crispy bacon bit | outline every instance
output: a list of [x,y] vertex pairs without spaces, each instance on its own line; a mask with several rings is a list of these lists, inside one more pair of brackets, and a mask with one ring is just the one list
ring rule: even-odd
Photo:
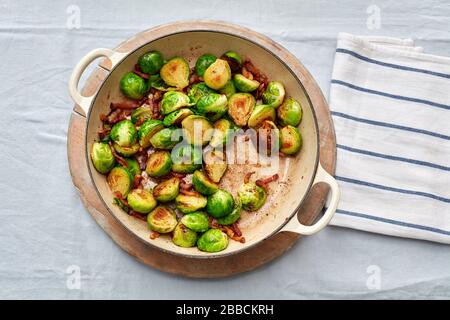
[[243,76],[248,79],[253,80],[253,76],[252,73],[249,72],[245,66],[243,66],[241,71]]
[[114,194],[115,196],[124,206],[129,207],[129,205],[125,198],[123,196],[121,192],[115,192]]
[[133,185],[133,189],[135,189],[139,187],[142,180],[142,176],[140,175],[136,175],[134,178]]
[[244,68],[253,75],[254,79],[255,80],[259,82],[268,82],[268,78],[257,68],[256,68],[250,60],[246,60],[243,65]]
[[257,185],[264,189],[266,192],[267,194],[269,191],[269,185],[267,185],[271,182],[278,180],[279,176],[278,174],[274,174],[273,176],[263,179],[259,179],[255,181],[256,185]]
[[108,120],[108,115],[102,114],[100,116],[100,120],[103,122],[107,122]]
[[267,183],[265,184],[278,180],[279,176],[278,174],[275,174],[271,176],[263,179],[258,179],[263,183]]
[[249,182],[251,177],[255,172],[256,171],[252,171],[247,173],[246,173],[244,177],[244,183],[248,183]]
[[227,237],[233,238],[235,235],[234,231],[229,227],[227,226],[223,226],[222,229],[222,231],[226,233],[229,236]]
[[149,79],[149,75],[145,73],[135,70],[132,72],[134,73],[142,78],[147,80]]
[[112,128],[104,128],[98,132],[98,137],[99,135],[100,140],[102,140],[110,133],[111,129]]
[[210,216],[208,218],[209,223],[209,227],[215,229],[221,228],[220,227],[220,226],[217,220],[217,219],[214,218]]
[[234,231],[235,235],[240,237],[241,235],[242,237],[242,233],[239,227],[238,226],[237,222],[234,223],[230,225],[230,226],[233,231]]
[[181,173],[171,172],[170,174],[171,176],[176,177],[181,179],[185,178],[187,174],[183,173]]
[[191,75],[189,81],[190,85],[191,85],[201,82],[201,78],[195,73]]
[[162,116],[160,108],[160,103],[158,102],[153,102],[152,105],[152,119],[162,119],[163,116]]
[[233,236],[231,239],[238,242],[243,243],[247,242],[246,241],[244,237],[237,236]]
[[113,110],[120,109],[125,110],[130,109],[134,109],[140,106],[139,105],[139,104],[134,101],[124,101],[122,102],[114,102],[110,103],[110,109]]
[[143,221],[147,221],[147,219],[145,215],[138,213],[132,210],[130,210],[128,214],[133,217]]
[[262,99],[262,96],[266,88],[268,83],[267,81],[264,81],[260,83],[260,85],[257,90],[255,95],[257,100]]
[[191,183],[187,183],[183,180],[181,180],[180,185],[180,189],[185,190],[191,190],[193,186],[193,184]]
[[152,231],[150,235],[150,239],[153,240],[154,240],[160,236],[160,234],[158,232]]
[[141,170],[145,170],[146,168],[146,166],[148,155],[146,151],[144,151],[142,152],[136,156],[136,158],[139,164],[139,166]]
[[226,61],[227,61],[230,67],[232,73],[238,73],[240,67],[238,62],[234,59],[224,55],[223,55],[219,58]]
[[125,167],[128,167],[128,163],[127,162],[124,158],[119,155],[118,155],[113,146],[111,141],[109,141],[109,144],[114,157],[115,157],[116,161],[120,164]]
[[144,123],[146,119],[144,117],[140,117],[136,122],[135,125],[137,127],[139,127]]
[[200,196],[200,193],[199,193],[195,191],[182,189],[180,187],[180,191],[179,192],[184,195],[191,196]]

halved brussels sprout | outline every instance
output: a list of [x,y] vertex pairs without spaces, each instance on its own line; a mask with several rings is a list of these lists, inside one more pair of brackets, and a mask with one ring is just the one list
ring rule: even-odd
[[144,148],[148,148],[151,144],[150,140],[153,136],[155,134],[164,128],[162,121],[154,119],[149,119],[151,120],[146,120],[140,127],[138,132],[139,144]]
[[159,233],[168,233],[173,231],[177,225],[176,215],[173,210],[167,207],[163,206],[158,206],[152,211],[148,214],[147,219],[148,225],[150,229]]
[[128,165],[127,168],[133,177],[134,177],[141,174],[141,171],[140,166],[137,160],[129,158],[127,158],[125,159]]
[[197,242],[197,246],[199,250],[212,253],[221,251],[227,248],[229,242],[228,237],[225,233],[218,229],[210,229],[201,235]]
[[234,79],[233,77],[234,84],[237,90],[241,92],[250,92],[254,91],[258,88],[260,84],[258,81],[246,78],[246,77],[241,74],[235,74]]
[[236,93],[236,89],[232,80],[231,80],[227,82],[225,86],[221,89],[218,91],[222,94],[225,94],[228,100],[231,96]]
[[172,167],[172,171],[179,173],[192,173],[196,170],[200,168],[202,164],[202,152],[200,148],[187,144],[181,143],[175,147],[172,151],[171,155],[173,164]]
[[175,177],[164,181],[155,186],[153,190],[153,195],[156,199],[157,200],[161,202],[166,202],[174,200],[179,193],[180,178]]
[[91,156],[92,162],[96,170],[100,173],[105,174],[109,172],[113,168],[115,164],[115,159],[110,146],[106,143],[99,142],[95,142],[92,146]]
[[162,67],[160,71],[160,75],[162,79],[167,85],[179,88],[180,89],[187,87],[189,85],[189,81],[190,69],[188,64],[183,58],[179,57],[175,57],[166,62]]
[[194,247],[196,243],[197,239],[197,233],[194,231],[188,228],[181,223],[179,223],[176,227],[173,232],[172,240],[175,245],[182,247]]
[[146,169],[147,174],[151,177],[160,177],[165,175],[170,172],[172,166],[172,162],[170,154],[168,151],[159,150],[151,154],[147,160]]
[[114,142],[113,146],[116,152],[120,155],[125,157],[129,157],[135,154],[139,151],[140,147],[139,143],[137,143],[137,142],[128,147],[123,147],[118,144],[119,143]]
[[177,128],[173,127],[168,127],[170,128],[165,128],[155,133],[150,139],[150,141],[153,147],[157,149],[171,149],[177,144],[181,141],[182,137],[181,132],[179,132]]
[[180,221],[183,224],[188,228],[194,231],[199,232],[206,232],[209,228],[209,223],[207,215],[201,212],[195,212],[184,215]]
[[247,93],[237,93],[232,95],[229,99],[228,104],[228,113],[237,126],[246,126],[249,118],[255,108],[256,102],[255,98],[251,94]]
[[257,185],[253,182],[247,182],[249,183],[242,184],[238,192],[239,197],[241,201],[243,208],[248,211],[255,211],[262,207],[266,201],[267,197],[265,190]]
[[153,110],[152,109],[148,104],[145,104],[137,108],[132,112],[131,116],[131,120],[133,123],[134,124],[139,120],[142,118],[145,120],[151,119],[153,114]]
[[211,121],[215,121],[219,119],[226,113],[228,109],[227,102],[228,102],[226,96],[222,94],[213,93],[204,96],[199,99],[196,105],[197,114],[202,115],[206,117]]
[[235,202],[232,212],[226,216],[218,219],[218,223],[222,225],[230,225],[234,223],[239,219],[241,215],[242,205],[241,201],[239,197],[237,197],[237,199]]
[[281,146],[280,151],[285,154],[290,155],[297,153],[301,148],[302,144],[302,138],[298,128],[288,125],[287,125],[280,130],[280,140]]
[[107,178],[107,182],[110,188],[113,193],[117,192],[121,193],[123,197],[126,197],[132,186],[132,177],[130,172],[126,168],[118,166],[112,169],[109,173]]
[[164,116],[172,112],[185,107],[193,105],[192,104],[188,96],[185,94],[181,92],[175,91],[170,91],[165,93],[161,101],[161,112]]
[[202,116],[196,115],[192,115],[187,117],[183,120],[181,124],[183,129],[183,134],[186,141],[191,144],[196,145],[202,146],[207,144],[210,140],[212,136],[213,132],[213,128],[208,119]]
[[139,213],[145,214],[151,211],[157,206],[157,202],[153,196],[152,193],[147,190],[141,189],[134,189],[129,193],[127,197],[127,201],[131,209]]
[[251,128],[258,128],[265,120],[275,121],[275,109],[267,105],[257,105],[254,109],[248,120],[248,126]]
[[275,124],[275,123],[269,120],[265,120],[259,127],[257,130],[258,140],[258,152],[261,152],[266,155],[270,156],[274,152],[278,151],[280,145],[279,141],[280,139],[280,135],[279,130]]
[[219,188],[217,184],[211,180],[210,179],[206,174],[201,171],[197,170],[198,171],[195,171],[192,178],[192,182],[195,190],[204,195],[211,195],[216,192]]
[[231,72],[230,67],[226,61],[221,59],[217,59],[216,61],[209,66],[206,70],[204,74],[204,80],[207,86],[213,89],[218,90],[224,87],[231,78]]
[[283,85],[281,82],[277,81],[270,81],[267,86],[262,96],[263,103],[270,106],[276,108],[281,105],[284,99],[285,94],[285,90]]
[[124,120],[115,124],[112,128],[110,134],[111,139],[119,145],[123,147],[128,147],[132,145],[136,142],[137,138],[137,132],[135,127],[133,123],[129,120]]
[[121,78],[120,82],[120,86],[121,90],[127,97],[135,100],[139,100],[143,98],[148,89],[146,82],[144,79],[132,72],[128,72]]
[[199,194],[200,195],[189,195],[179,194],[175,199],[176,206],[178,210],[179,210],[183,213],[191,213],[199,210],[203,208],[207,205],[207,198]]
[[214,217],[217,218],[225,217],[233,211],[234,204],[234,200],[232,195],[227,190],[220,189],[208,197],[206,209],[209,214]]
[[207,174],[210,179],[215,183],[219,183],[227,168],[226,155],[222,152],[218,150],[210,150],[204,153],[204,160],[205,164],[204,167]]
[[198,76],[203,77],[206,70],[209,66],[215,62],[217,58],[215,55],[211,54],[202,54],[197,60],[195,66],[195,71]]
[[219,119],[221,120],[217,120],[214,124],[214,130],[213,135],[210,141],[210,145],[214,148],[226,144],[232,137],[234,133],[234,127],[232,122],[226,119]]
[[138,58],[138,63],[142,71],[143,72],[149,74],[154,74],[158,72],[160,70],[164,63],[161,53],[157,51],[151,51],[147,53]]
[[222,55],[221,59],[227,61],[230,66],[230,68],[233,73],[237,73],[240,69],[242,64],[242,60],[239,54],[233,51],[227,51]]
[[172,112],[170,114],[166,115],[163,121],[164,126],[168,127],[170,126],[179,125],[182,121],[182,120],[191,115],[193,115],[193,113],[190,109],[186,108],[183,108]]
[[197,83],[192,86],[188,93],[188,97],[189,97],[191,102],[195,104],[197,103],[199,99],[206,95],[213,93],[216,93],[216,91],[208,87],[204,82],[199,82],[201,83]]
[[302,108],[299,102],[292,98],[288,98],[277,110],[277,114],[278,122],[283,126],[290,125],[296,127],[299,125],[302,119]]

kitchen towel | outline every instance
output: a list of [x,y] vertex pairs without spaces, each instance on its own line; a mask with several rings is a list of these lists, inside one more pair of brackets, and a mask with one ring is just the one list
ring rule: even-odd
[[329,100],[337,137],[337,161],[336,176],[342,192],[341,202],[331,224],[351,228],[395,236],[421,239],[450,244],[450,58],[442,57],[423,53],[423,48],[414,46],[413,40],[384,37],[366,37],[340,33],[338,37]]

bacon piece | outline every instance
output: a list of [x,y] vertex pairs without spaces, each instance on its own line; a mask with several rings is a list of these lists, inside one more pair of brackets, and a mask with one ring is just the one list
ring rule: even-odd
[[111,129],[112,128],[103,128],[102,130],[98,132],[98,135],[101,140],[102,140],[110,133]]
[[229,227],[227,226],[223,226],[222,229],[222,231],[226,233],[229,236],[227,237],[233,238],[235,235],[234,231]]
[[209,227],[215,229],[216,229],[220,228],[220,224],[218,223],[217,219],[214,218],[210,216],[208,218],[209,223]]
[[136,212],[132,210],[130,210],[128,214],[133,217],[143,221],[147,221],[147,220],[146,216]]
[[135,125],[136,127],[140,127],[146,120],[144,117],[140,117],[136,122]]
[[244,183],[248,183],[249,182],[251,177],[255,172],[256,171],[252,171],[247,173],[246,173],[244,177]]
[[111,141],[109,141],[109,144],[114,157],[115,157],[116,161],[120,164],[125,167],[128,167],[128,163],[127,162],[124,158],[117,154],[117,152],[115,150]]
[[153,240],[154,240],[160,236],[161,235],[157,232],[153,231],[152,232],[150,235],[150,239]]
[[115,196],[124,206],[129,207],[129,205],[127,201],[123,196],[121,192],[115,192],[114,194]]
[[244,237],[235,236],[234,235],[231,239],[238,242],[243,243],[247,242],[246,241]]
[[135,109],[140,106],[139,105],[137,102],[133,101],[124,101],[120,102],[114,102],[110,103],[110,108],[111,110],[122,109],[122,110],[125,109],[125,110],[130,109]]
[[141,175],[137,175],[134,177],[133,184],[133,189],[135,189],[139,187],[141,183],[142,179],[142,176]]
[[246,60],[243,65],[244,68],[253,75],[254,79],[255,80],[259,82],[267,82],[268,80],[267,76],[266,76],[257,68],[256,68],[250,60]]
[[183,180],[181,180],[180,185],[180,189],[185,190],[191,190],[193,186],[193,184],[191,183],[187,183]]
[[238,226],[237,222],[236,222],[232,224],[231,223],[230,227],[234,232],[236,236],[240,236],[238,237],[242,236],[242,233],[239,227]]
[[273,176],[267,178],[261,179],[259,179],[255,181],[256,185],[257,185],[264,189],[266,192],[267,194],[269,191],[269,185],[267,185],[271,182],[278,180],[279,176],[278,174],[274,174]]
[[183,189],[182,190],[181,187],[179,192],[184,195],[191,196],[200,196],[200,193],[199,193],[195,191]]

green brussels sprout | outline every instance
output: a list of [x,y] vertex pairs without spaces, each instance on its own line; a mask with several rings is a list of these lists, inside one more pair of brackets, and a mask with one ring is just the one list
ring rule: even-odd
[[164,116],[172,112],[185,107],[193,105],[192,104],[188,96],[185,94],[181,92],[175,91],[170,91],[165,93],[161,101],[161,112]]
[[164,119],[163,118],[163,123],[166,127],[178,125],[182,122],[183,119],[191,115],[193,115],[193,113],[190,109],[186,108],[183,108],[172,112],[170,114],[166,115]]
[[154,119],[149,119],[151,120],[146,120],[140,127],[138,133],[139,144],[144,148],[148,148],[151,144],[150,140],[156,133],[164,128],[162,121]]
[[238,192],[239,197],[242,203],[243,208],[248,211],[255,211],[262,207],[266,201],[267,197],[266,193],[264,189],[258,186],[253,182],[249,182],[242,185],[241,186]]
[[256,90],[260,85],[258,81],[246,78],[246,77],[241,74],[235,74],[233,79],[236,89],[241,92],[251,92]]
[[280,140],[281,146],[280,151],[285,154],[290,155],[297,153],[301,148],[302,144],[302,138],[298,128],[288,125],[287,125],[280,130]]
[[206,210],[210,215],[216,218],[220,218],[226,216],[232,212],[234,205],[234,201],[233,196],[229,192],[225,190],[219,189],[213,194],[208,197],[207,203]]
[[288,98],[277,110],[277,114],[278,122],[283,126],[290,125],[296,127],[299,125],[302,119],[302,108],[299,102],[292,98]]
[[145,80],[139,76],[132,72],[128,72],[121,78],[120,83],[120,87],[125,96],[132,99],[137,100],[141,100],[144,96],[148,88]]
[[153,210],[157,206],[157,202],[153,196],[152,193],[147,190],[141,189],[133,189],[127,196],[127,201],[132,210],[142,214],[146,214]]
[[204,74],[204,80],[207,86],[215,90],[218,90],[224,87],[231,78],[231,71],[229,66],[226,61],[221,59],[217,59],[216,61],[209,66],[206,70]]
[[147,53],[138,58],[138,63],[142,71],[143,72],[147,74],[154,74],[158,72],[160,70],[164,63],[161,53],[157,51],[151,51]]
[[231,71],[234,73],[240,72],[239,71],[240,69],[242,64],[242,60],[240,56],[240,55],[233,51],[226,51],[220,58],[226,61],[227,61],[230,66]]
[[185,88],[189,85],[189,81],[190,69],[188,64],[183,58],[179,57],[175,57],[166,62],[162,67],[160,71],[160,75],[162,79],[167,85],[175,87],[179,89]]
[[134,177],[141,174],[141,171],[140,166],[137,160],[129,158],[127,158],[125,159],[128,165],[127,168],[133,177]]
[[216,93],[216,91],[208,87],[204,82],[200,82],[193,85],[190,89],[188,93],[188,96],[193,104],[197,103],[199,99],[206,95],[213,93]]
[[179,194],[175,199],[175,201],[177,209],[183,213],[191,213],[199,210],[203,208],[207,205],[207,198],[199,194],[200,195],[191,195]]
[[168,127],[170,128],[165,128],[155,133],[150,139],[151,144],[154,148],[159,149],[171,149],[182,140],[182,136],[178,130],[179,129],[172,127]]
[[235,202],[232,212],[226,216],[218,219],[218,223],[222,225],[230,225],[234,223],[239,219],[241,214],[240,214],[242,209],[242,205],[241,201],[239,197],[237,197],[237,199]]
[[132,112],[131,116],[131,120],[133,123],[134,124],[137,122],[142,118],[145,120],[151,119],[153,114],[153,110],[152,109],[149,105],[145,104],[137,108]]
[[186,141],[191,144],[196,145],[203,146],[207,144],[210,140],[212,136],[213,132],[213,128],[208,119],[202,116],[196,115],[192,115],[185,118],[181,123],[183,130],[183,134]]
[[217,120],[214,124],[214,129],[212,137],[210,141],[210,146],[214,148],[221,146],[225,144],[229,141],[230,141],[233,135],[235,130],[234,129],[233,123],[227,119],[219,119],[221,120]]
[[109,172],[113,168],[115,164],[115,160],[114,156],[110,147],[107,143],[99,142],[95,142],[92,146],[91,156],[92,162],[96,170],[100,173],[105,174]]
[[226,84],[223,88],[219,90],[219,93],[224,94],[226,95],[227,99],[230,99],[231,96],[236,93],[236,89],[232,80],[231,80],[226,83]]
[[152,210],[148,215],[147,218],[148,225],[150,229],[159,233],[169,233],[173,231],[177,225],[176,215],[173,210],[167,207],[163,206],[159,206]]
[[209,223],[207,215],[201,212],[195,212],[184,215],[180,221],[180,222],[188,228],[194,231],[199,232],[206,232],[209,228]]
[[275,123],[269,120],[265,120],[259,127],[257,130],[258,140],[258,152],[264,151],[264,155],[265,154],[270,156],[273,153],[278,151],[280,146],[279,139],[280,141],[280,135],[279,130],[275,124]]
[[196,74],[200,77],[203,77],[205,72],[208,67],[216,61],[217,57],[211,54],[202,54],[197,60],[195,66],[195,70]]
[[160,74],[150,75],[148,82],[148,86],[158,90],[161,91],[174,91],[179,90],[179,88],[171,86],[170,86],[164,82],[165,81],[161,78]]
[[257,105],[254,109],[250,116],[248,120],[248,126],[251,128],[258,128],[265,120],[275,121],[275,109],[267,105]]
[[129,120],[124,120],[115,124],[112,128],[110,134],[111,139],[119,145],[123,147],[128,147],[132,145],[136,142],[137,138],[137,132],[135,127],[133,123]]
[[195,190],[200,193],[204,195],[211,195],[216,192],[219,188],[217,184],[211,180],[209,178],[206,174],[201,171],[197,170],[198,171],[195,171],[192,178],[192,182]]
[[212,253],[221,251],[227,248],[229,242],[228,237],[225,233],[218,229],[210,229],[201,235],[197,242],[197,246],[199,250]]
[[172,240],[173,243],[178,246],[187,248],[188,247],[194,247],[197,241],[197,233],[194,231],[188,228],[181,223],[179,223],[173,231]]
[[219,183],[227,168],[226,155],[222,152],[218,150],[210,150],[204,153],[204,161],[205,163],[204,168],[206,173],[211,180],[216,183]]
[[213,93],[204,96],[199,99],[196,105],[196,110],[197,114],[207,117],[210,121],[215,121],[221,118],[228,110],[227,103],[228,102],[226,96],[222,94]]
[[175,147],[172,151],[171,155],[173,164],[172,167],[172,171],[179,173],[192,173],[196,170],[200,168],[202,164],[202,152],[200,148],[188,144],[181,143]]
[[231,118],[235,123],[236,125],[241,126],[246,126],[249,118],[255,108],[256,102],[255,98],[251,94],[247,93],[237,93],[232,95],[229,99],[228,104],[228,113]]
[[128,147],[123,147],[118,144],[119,143],[114,142],[113,145],[114,148],[116,152],[120,155],[125,157],[129,157],[135,154],[139,151],[140,147],[141,146],[137,143],[135,143]]
[[109,173],[107,178],[107,182],[110,188],[113,193],[120,192],[124,198],[128,193],[131,189],[133,181],[132,180],[133,178],[130,172],[126,168],[119,166],[112,169]]
[[172,166],[172,162],[170,154],[168,151],[159,150],[151,154],[147,160],[146,169],[147,174],[151,177],[160,177],[165,175],[170,172]]
[[276,108],[281,105],[284,99],[285,94],[285,90],[283,85],[281,82],[275,81],[270,81],[267,86],[262,96],[263,103],[270,106]]
[[155,186],[153,190],[153,195],[156,199],[157,200],[161,202],[166,202],[171,201],[175,199],[179,192],[180,179],[176,177],[175,177],[164,181]]

